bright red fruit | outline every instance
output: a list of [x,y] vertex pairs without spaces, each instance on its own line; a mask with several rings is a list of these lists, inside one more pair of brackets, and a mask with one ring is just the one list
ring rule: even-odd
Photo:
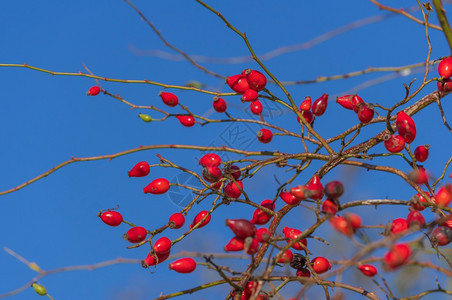
[[269,241],[271,235],[270,231],[266,228],[262,227],[262,228],[257,229],[255,234],[256,238],[260,243],[267,242]]
[[123,237],[126,241],[127,240],[132,243],[138,243],[144,240],[145,240],[146,236],[147,236],[147,232],[145,228],[138,226],[134,227],[132,227],[132,228],[128,230],[126,234],[125,233]]
[[240,94],[243,94],[248,88],[249,90],[249,85],[246,76],[244,75],[238,74],[240,75],[234,75],[227,78],[226,82],[232,90]]
[[170,252],[172,244],[171,240],[169,238],[165,237],[161,237],[153,244],[154,250],[156,254],[165,254],[169,252]]
[[99,86],[92,86],[87,92],[86,94],[89,96],[95,96],[99,94],[101,90]]
[[175,94],[168,92],[164,92],[162,91],[158,93],[165,105],[166,104],[168,106],[173,107],[177,106],[178,102],[178,98]]
[[402,218],[397,218],[392,221],[391,229],[391,233],[394,234],[396,234],[401,233],[405,231],[409,228],[407,220],[406,220]]
[[395,246],[386,253],[383,259],[384,259],[384,264],[391,270],[395,269],[399,267],[405,263],[408,259],[411,253],[411,251],[410,247],[406,244],[396,244]]
[[[307,123],[312,124],[312,121],[313,123],[315,117],[314,116],[312,112],[308,110],[304,111],[299,112],[301,113],[301,114],[305,119]],[[301,121],[299,117],[297,115],[297,119],[298,123],[301,123]]]
[[365,103],[363,103],[359,106],[358,110],[357,115],[361,123],[367,123],[371,121],[374,115],[374,109],[372,105]]
[[438,74],[446,79],[449,79],[452,75],[452,57],[447,57],[441,61],[438,65]]
[[100,216],[101,220],[106,224],[113,227],[118,226],[122,223],[123,219],[122,215],[118,212],[114,211],[104,211]]
[[446,226],[440,226],[436,228],[435,228],[431,234],[430,236],[430,240],[433,246],[443,246],[449,244],[452,240],[452,229]]
[[128,176],[131,177],[142,177],[147,176],[150,172],[150,168],[149,164],[145,161],[143,161],[138,163],[128,172]]
[[410,211],[406,218],[408,225],[411,229],[413,227],[417,228],[421,228],[424,227],[425,223],[425,219],[421,213],[419,211],[415,210],[414,211]]
[[169,227],[172,229],[178,229],[182,227],[184,225],[185,221],[185,216],[181,213],[175,213],[171,215],[169,219]]
[[452,200],[452,186],[451,184],[447,184],[441,187],[440,187],[435,196],[435,200],[434,198],[435,203],[439,206],[448,206],[449,204]]
[[258,99],[253,101],[250,104],[250,109],[252,113],[256,115],[260,115],[262,113],[263,109],[263,107],[260,101]]
[[243,94],[241,98],[241,100],[245,102],[249,102],[257,100],[259,95],[258,96],[258,92],[252,89],[247,89]]
[[159,178],[152,181],[152,182],[142,189],[144,193],[158,194],[162,194],[166,193],[169,189],[170,188],[170,184],[168,180],[164,178]]
[[377,268],[372,265],[365,264],[367,265],[361,265],[359,266],[359,270],[366,276],[371,277],[375,276],[377,273]]
[[[287,239],[287,243],[289,243],[292,241],[291,240],[295,239],[303,233],[299,230],[294,228],[284,227],[283,230],[283,232],[285,236],[288,240]],[[298,242],[291,246],[295,249],[298,250],[304,250],[307,246],[307,241],[304,237],[304,239],[302,239]]]
[[217,112],[221,113],[225,112],[227,108],[227,104],[225,100],[222,98],[216,97],[216,95],[213,99],[213,107]]
[[291,194],[301,201],[304,200],[305,200],[312,195],[312,191],[308,190],[306,186],[297,186],[290,189],[290,194]]
[[427,184],[428,182],[429,175],[425,169],[421,167],[418,167],[408,174],[408,177],[416,183],[419,184]]
[[193,116],[189,115],[178,115],[180,116],[176,116],[176,117],[183,126],[188,127],[192,127],[195,123],[195,118]]
[[[301,268],[303,269],[298,269],[296,273],[296,276],[299,277],[310,277],[311,275],[310,270],[306,268]],[[295,298],[290,298],[293,299]]]
[[160,254],[153,254],[149,253],[145,259],[141,262],[143,267],[146,268],[150,267],[148,266],[153,266],[157,264],[159,264],[164,261],[169,257],[170,253],[171,252],[166,252],[168,253]]
[[414,122],[410,116],[403,111],[400,111],[397,115],[396,121],[396,125],[399,135],[403,137],[405,140],[405,142],[409,144],[414,141],[414,140],[416,136],[416,127]]
[[324,93],[323,95],[316,100],[314,102],[312,105],[312,113],[316,116],[320,116],[324,114],[326,110],[328,102],[328,94]]
[[352,213],[346,213],[344,216],[345,218],[352,228],[354,232],[360,228],[362,224],[361,218],[359,215]]
[[416,147],[416,148],[414,152],[415,157],[418,162],[425,162],[427,159],[429,155],[429,150],[430,146],[428,145],[423,145]]
[[327,272],[330,268],[331,270],[331,265],[327,259],[323,257],[317,257],[310,261],[313,269],[316,273],[321,274]]
[[[419,193],[412,197],[417,197],[413,199],[415,200],[414,201],[412,200],[411,199],[412,203],[411,207],[416,210],[419,211],[421,211],[425,209],[425,206],[421,205],[420,202],[428,203],[426,199]],[[428,194],[430,193],[426,192],[427,195],[430,195]]]
[[172,270],[173,270],[179,273],[189,273],[193,272],[196,268],[196,262],[191,258],[181,258],[169,264],[169,269]]
[[349,213],[344,216],[335,216],[330,219],[330,222],[334,229],[335,229],[343,234],[347,236],[352,236],[356,231],[358,229],[361,227],[361,219],[358,215]]
[[300,111],[306,111],[310,110],[312,105],[312,101],[310,96],[306,96],[304,100],[300,105]]
[[265,88],[267,81],[265,75],[260,72],[256,70],[252,70],[248,69],[245,72],[245,73],[247,77],[247,81],[249,85],[249,88],[259,91]]
[[440,92],[448,92],[452,90],[452,80],[448,79],[444,79],[443,81],[437,81],[437,87]]
[[334,216],[337,212],[338,211],[338,207],[334,201],[330,199],[326,199],[323,203],[321,209],[323,213],[325,213],[330,214]]
[[222,162],[221,157],[214,153],[209,153],[200,158],[198,163],[202,166],[205,167],[209,166],[218,167],[221,163]]
[[259,141],[263,143],[267,143],[271,142],[272,138],[273,138],[273,134],[270,130],[263,128],[264,129],[260,129],[257,133],[257,137]]
[[314,200],[318,200],[322,199],[323,195],[323,186],[320,181],[320,177],[317,175],[315,175],[308,181],[307,186],[306,184],[308,190],[313,193],[308,197]]
[[252,255],[256,253],[259,248],[259,244],[256,238],[248,237],[244,240],[244,251],[248,254]]
[[[252,223],[259,225],[263,225],[265,224],[271,219],[272,215],[270,215],[259,209],[256,209],[253,214],[253,216],[251,222]],[[275,209],[275,205],[272,200],[266,200],[262,201],[260,205],[273,211]]]
[[241,194],[241,190],[243,190],[243,184],[241,181],[238,181],[234,182],[230,182],[224,187],[224,191],[227,196],[234,199],[239,198]]
[[343,194],[344,190],[343,184],[339,181],[331,181],[326,184],[324,188],[324,193],[328,198],[333,199],[338,199]]
[[356,95],[353,95],[351,99],[352,107],[355,113],[357,113],[360,105],[362,103],[364,103],[363,99],[359,96],[355,94]]
[[293,254],[291,250],[289,249],[287,249],[284,253],[278,260],[277,262],[280,263],[290,263],[293,257]]
[[386,135],[383,137],[384,143],[384,145],[387,150],[392,153],[396,153],[401,151],[404,149],[405,145],[405,140],[402,136],[398,135]]
[[195,217],[191,225],[190,224],[190,229],[194,227],[197,224],[207,215],[207,218],[199,224],[200,225],[196,228],[198,229],[205,226],[210,222],[211,218],[211,216],[208,211],[204,210],[204,211],[199,212]]
[[346,96],[338,97],[337,98],[336,102],[346,109],[353,110],[353,106],[352,101],[353,95],[344,95]]
[[286,203],[290,205],[297,205],[302,201],[290,193],[285,191],[282,191],[279,195],[280,198]]
[[226,219],[226,224],[233,232],[236,236],[236,237],[240,239],[244,239],[247,237],[252,237],[255,235],[256,229],[255,225],[251,222],[245,219]]
[[240,251],[244,250],[244,240],[236,237],[233,237],[224,248],[225,251],[227,252],[231,252]]
[[209,182],[212,183],[218,182],[222,177],[222,172],[220,168],[219,167],[209,166],[208,166],[203,168],[202,173],[204,179]]

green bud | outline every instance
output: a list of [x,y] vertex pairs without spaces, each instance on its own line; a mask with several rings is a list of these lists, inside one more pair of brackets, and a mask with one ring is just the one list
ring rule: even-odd
[[147,122],[151,122],[152,120],[151,116],[150,116],[146,114],[141,114],[140,112],[139,116],[143,121]]
[[47,295],[47,292],[45,287],[35,282],[35,283],[32,284],[32,286],[35,292],[39,295],[43,296]]

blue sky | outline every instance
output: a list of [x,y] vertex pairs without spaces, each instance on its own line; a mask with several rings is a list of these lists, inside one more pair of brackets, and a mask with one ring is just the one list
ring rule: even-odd
[[[277,150],[296,153],[302,151],[301,144],[294,138],[276,136],[270,144],[261,144],[255,140],[256,124],[214,124],[184,128],[173,117],[163,122],[144,123],[136,116],[141,112],[160,118],[154,111],[132,110],[126,105],[105,95],[88,97],[84,94],[96,81],[88,78],[51,75],[27,69],[1,67],[0,71],[2,108],[0,118],[3,146],[0,162],[3,175],[0,190],[10,189],[39,175],[71,157],[86,157],[117,153],[140,145],[181,144],[240,147],[249,150]],[[47,270],[70,265],[91,264],[120,257],[143,259],[149,250],[144,247],[129,250],[121,235],[129,229],[126,224],[111,229],[95,217],[99,211],[118,205],[126,220],[153,229],[164,225],[171,214],[181,209],[172,197],[143,194],[142,188],[155,178],[187,180],[180,171],[169,168],[152,168],[149,177],[128,179],[127,171],[137,162],[159,163],[158,154],[184,167],[202,172],[196,161],[201,155],[198,151],[163,149],[139,152],[114,159],[71,164],[20,190],[0,197],[1,246],[9,248]],[[230,92],[222,80],[203,73],[185,60],[171,60],[151,55],[156,50],[176,54],[163,44],[132,8],[123,1],[82,1],[73,2],[61,1],[5,1],[1,3],[0,33],[5,44],[0,49],[0,63],[26,64],[58,72],[84,72],[84,64],[96,75],[109,78],[150,80],[168,84],[183,85],[192,80],[201,82],[211,91]],[[428,51],[424,27],[400,16],[396,16],[351,30],[304,50],[286,53],[264,62],[280,81],[306,80],[376,67],[402,66],[424,61]],[[281,47],[304,43],[344,25],[384,13],[367,1],[326,1],[239,1],[208,2],[238,28],[246,33],[256,53],[260,55]],[[40,281],[55,299],[148,299],[198,285],[219,276],[201,266],[191,275],[175,274],[162,264],[153,274],[137,265],[120,264],[91,271],[66,272],[47,276]],[[173,45],[192,55],[215,58],[250,57],[242,40],[224,25],[220,19],[194,1],[138,1],[133,2]],[[358,123],[355,116],[334,103],[335,96],[357,91],[365,101],[390,106],[404,97],[403,84],[417,78],[413,88],[418,88],[423,72],[396,76],[392,73],[375,73],[343,80],[287,87],[297,103],[309,95],[316,99],[325,92],[331,96],[326,114],[316,120],[315,129],[325,137],[331,137]],[[385,198],[408,200],[415,193],[406,183],[391,175],[347,167],[337,167],[321,181],[343,180],[346,191],[342,201]],[[254,209],[238,204],[216,210],[210,224],[175,246],[173,251],[220,252],[232,235],[224,225],[224,218],[250,218]],[[450,134],[442,124],[438,109],[432,105],[414,118],[419,132],[413,146],[429,143],[432,147],[430,159],[424,164],[434,176],[439,176],[450,154]],[[104,89],[138,105],[154,105],[166,110],[157,94],[162,88],[144,84],[100,82]],[[0,295],[21,286],[37,274],[1,249]],[[274,175],[282,182],[292,174],[273,167],[266,167],[244,185],[256,202],[274,197],[277,186]],[[333,232],[328,223],[317,234],[331,241],[331,247],[310,239],[310,251],[339,260],[351,247],[348,239]],[[211,108],[212,96],[194,92],[175,90],[181,102],[199,115],[223,118]],[[396,217],[406,217],[407,209],[361,207],[350,210],[360,214],[368,225],[384,224]],[[280,107],[265,103],[266,121],[297,131],[296,117]],[[224,76],[236,74],[247,68],[259,68],[254,62],[232,64],[201,62],[205,67]],[[309,227],[315,220],[307,209],[297,208],[286,217],[285,226]],[[449,51],[442,33],[430,29],[433,59],[448,55]],[[253,118],[238,96],[226,98],[232,116]],[[182,297],[186,299],[217,299],[226,295],[228,288],[224,286]],[[406,283],[409,294],[435,287],[433,273],[428,273],[417,287]],[[384,125],[379,123],[368,127],[356,141],[363,141],[381,131]],[[400,158],[392,157],[373,161],[410,171]],[[350,271],[345,278],[375,290],[371,281]],[[314,162],[299,179],[303,185],[323,163]],[[384,1],[398,7],[412,7],[417,1]],[[10,299],[32,299],[37,296],[29,289]],[[282,292],[283,297],[291,297],[299,289],[295,283]],[[435,90],[436,84],[432,82],[414,100]],[[182,229],[168,232],[167,236],[173,240],[183,233]],[[210,200],[196,207],[196,211],[210,208]],[[405,271],[398,271],[387,278],[403,278]],[[317,299],[319,287],[312,287],[311,299]],[[284,97],[275,85],[268,86],[277,96]],[[245,262],[227,261],[223,262],[241,268]],[[372,80],[382,80],[380,84],[361,87]],[[237,155],[224,153],[223,159],[238,159]],[[377,145],[372,152],[385,152],[383,145]],[[231,135],[235,130],[243,133],[240,140]],[[451,111],[446,97],[443,105],[445,112]],[[426,219],[432,221],[435,215],[426,211]],[[191,222],[196,212],[189,212],[187,223]],[[434,67],[428,78],[438,76]]]

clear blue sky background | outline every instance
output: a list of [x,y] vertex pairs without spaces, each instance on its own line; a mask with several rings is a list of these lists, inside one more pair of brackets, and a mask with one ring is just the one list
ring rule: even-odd
[[[139,112],[108,96],[86,97],[85,92],[96,82],[90,78],[55,76],[20,68],[0,68],[1,88],[0,124],[2,140],[0,190],[10,189],[46,171],[71,157],[84,157],[115,153],[143,145],[174,143],[199,145],[245,147],[250,150],[279,150],[289,152],[302,152],[301,144],[294,138],[276,136],[271,144],[260,144],[255,139],[256,125],[239,125],[247,145],[228,137],[232,124],[214,124],[184,128],[174,118],[161,122],[144,123],[137,116]],[[181,174],[177,169],[154,168],[148,177],[128,179],[127,172],[135,163],[143,160],[158,164],[158,153],[180,165],[201,172],[196,160],[200,152],[182,150],[140,151],[117,159],[72,164],[19,191],[0,197],[0,246],[8,247],[47,270],[70,265],[91,264],[119,257],[142,259],[147,255],[148,247],[128,250],[122,236],[129,228],[124,224],[115,228],[108,227],[96,217],[98,211],[118,205],[126,220],[153,229],[166,224],[169,215],[181,209],[166,195],[156,196],[144,195],[141,189],[157,176],[173,179]],[[24,63],[54,71],[69,72],[84,71],[83,63],[95,74],[103,77],[127,79],[144,79],[178,85],[194,80],[204,83],[209,90],[229,91],[221,80],[207,75],[186,62],[164,59],[150,55],[148,50],[159,50],[171,53],[125,1],[83,1],[4,1],[0,3],[0,33],[3,43],[0,49],[0,63]],[[424,61],[428,52],[424,28],[400,15],[346,32],[308,49],[284,54],[264,62],[280,80],[301,80],[362,70],[368,67],[401,66]],[[383,13],[368,1],[209,1],[239,30],[246,32],[257,54],[262,54],[280,47],[303,43],[346,24]],[[214,272],[201,267],[189,276],[168,271],[164,262],[153,274],[137,265],[117,265],[92,271],[66,272],[44,277],[41,281],[55,299],[150,299],[219,278]],[[243,42],[217,17],[194,1],[136,1],[135,3],[171,43],[190,54],[214,57],[250,56]],[[324,137],[331,137],[358,123],[357,116],[334,103],[335,96],[357,91],[366,101],[390,106],[404,97],[403,84],[417,78],[412,87],[418,87],[423,73],[412,73],[405,77],[379,73],[348,79],[310,85],[290,86],[289,90],[298,103],[309,94],[315,99],[323,93],[331,94],[326,114],[316,120],[315,127]],[[415,192],[395,176],[352,168],[338,167],[322,181],[343,180],[346,190],[342,201],[380,198],[409,199]],[[172,252],[191,251],[220,252],[232,235],[224,225],[224,218],[250,218],[254,209],[236,204],[216,210],[210,224],[174,247]],[[450,155],[450,135],[441,122],[437,108],[431,106],[415,117],[419,135],[412,146],[428,143],[432,146],[431,157],[424,165],[437,177]],[[162,88],[148,85],[100,82],[104,89],[139,105],[154,105],[166,110],[157,94]],[[0,249],[0,294],[19,287],[37,274]],[[270,166],[245,183],[246,192],[257,202],[274,197],[277,186],[274,175],[282,182],[292,174]],[[316,255],[338,260],[353,253],[348,239],[333,232],[329,224],[325,224],[316,234],[331,241],[330,247],[311,239],[309,249]],[[218,118],[223,117],[211,109],[212,96],[188,91],[176,91],[182,103],[198,114]],[[367,225],[385,224],[396,217],[405,217],[408,209],[380,208],[355,208]],[[435,287],[433,272],[424,271],[423,275],[399,285],[398,295],[404,296]],[[297,132],[296,116],[270,104],[263,109],[274,114],[265,119]],[[316,220],[307,209],[297,208],[290,213],[282,226],[307,228]],[[238,64],[202,64],[221,75],[233,75],[245,68],[258,68],[252,61]],[[449,54],[445,40],[440,32],[431,30],[432,60]],[[182,299],[220,299],[225,297],[229,288],[223,285]],[[234,116],[249,117],[248,108],[235,96],[226,99]],[[377,290],[370,280],[350,270],[343,280]],[[367,126],[357,141],[363,141],[383,129],[384,123]],[[373,161],[410,171],[399,157]],[[304,184],[322,163],[313,163],[297,183]],[[186,216],[189,224],[197,211],[210,208],[210,197]],[[383,275],[393,279],[394,285],[408,275],[403,270]],[[293,283],[283,290],[282,295],[287,298],[295,295],[300,285]],[[11,299],[33,299],[39,297],[29,288]],[[416,6],[416,1],[384,1],[389,5],[404,7]],[[321,289],[312,286],[309,300],[323,298]],[[434,82],[426,87],[415,100],[437,88]],[[171,239],[179,237],[184,230],[164,232]],[[392,79],[364,88],[360,84],[383,79]],[[243,269],[243,262],[217,261],[226,264]],[[268,85],[275,94],[284,97],[276,86]],[[385,152],[383,145],[377,145],[371,152]],[[451,110],[446,97],[443,105],[446,112]],[[425,212],[426,220],[433,220],[432,212]],[[410,278],[420,269],[410,269]],[[426,299],[440,299],[442,295],[434,295]],[[435,67],[428,78],[437,76]],[[441,264],[432,254],[430,259]],[[374,230],[369,236],[378,238]],[[161,117],[151,110],[152,117]],[[440,278],[446,288],[446,278]]]

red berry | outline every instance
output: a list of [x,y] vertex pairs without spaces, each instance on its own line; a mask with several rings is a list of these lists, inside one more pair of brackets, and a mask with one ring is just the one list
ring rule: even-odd
[[451,230],[452,228],[452,214],[444,223],[444,225],[450,228]]
[[169,269],[172,270],[173,270],[179,273],[189,273],[193,272],[196,268],[196,262],[191,258],[181,258],[169,264]]
[[131,177],[142,177],[147,176],[150,172],[150,168],[149,164],[145,161],[143,161],[138,163],[128,172],[128,176]]
[[253,101],[250,104],[250,109],[252,113],[256,115],[260,115],[262,113],[263,109],[263,107],[260,101],[258,99]]
[[299,201],[305,200],[312,195],[312,191],[308,190],[306,186],[297,186],[290,189],[290,194],[291,194],[296,197]]
[[99,94],[101,90],[99,86],[92,86],[87,92],[86,94],[89,96],[95,96]]
[[231,252],[242,251],[244,248],[244,240],[236,237],[233,237],[224,248],[225,251],[227,252]]
[[[272,215],[270,215],[259,209],[256,209],[253,214],[253,216],[251,222],[252,223],[259,225],[263,225],[265,224],[271,219]],[[272,200],[263,200],[260,205],[273,211],[275,209],[275,205]]]
[[435,228],[431,234],[430,236],[430,240],[433,246],[443,246],[449,244],[452,240],[452,229],[446,226],[440,226],[436,228]]
[[362,224],[361,218],[359,215],[352,213],[346,213],[344,216],[347,221],[350,225],[354,232],[360,228]]
[[392,249],[385,254],[384,259],[384,263],[386,267],[391,270],[395,269],[399,267],[405,263],[408,259],[411,253],[411,251],[410,247],[406,244],[396,244]]
[[249,221],[245,219],[226,219],[226,224],[233,232],[235,234],[237,238],[241,239],[245,239],[247,237],[252,237],[255,235],[256,229],[255,225]]
[[152,181],[152,182],[142,189],[144,193],[159,194],[163,194],[167,192],[169,190],[170,186],[169,182],[167,179],[163,178],[159,178]]
[[248,237],[244,240],[244,251],[248,254],[252,255],[256,253],[259,248],[259,244],[256,238]]
[[367,123],[371,121],[374,115],[374,110],[372,106],[366,103],[362,103],[359,107],[358,109],[357,116],[361,123]]
[[447,57],[441,61],[438,66],[438,74],[446,79],[449,79],[452,75],[452,57]]
[[229,182],[224,188],[224,192],[228,197],[233,198],[235,199],[240,197],[241,193],[241,190],[243,190],[243,184],[241,181],[237,181],[235,182]]
[[315,257],[311,262],[312,267],[315,272],[319,274],[320,274],[327,272],[330,268],[331,270],[331,265],[327,259],[323,257]]
[[168,253],[160,254],[153,254],[149,253],[145,259],[141,262],[143,267],[146,268],[150,267],[148,266],[153,266],[160,263],[164,261],[169,257],[170,253],[171,252],[166,252]]
[[[415,199],[412,203],[411,207],[416,210],[419,211],[421,211],[425,209],[425,206],[421,205],[420,202],[428,203],[426,199],[419,193],[418,193],[413,197],[418,197],[416,198],[418,199],[414,198]],[[427,192],[425,193],[428,195],[430,195]]]
[[[312,121],[313,123],[315,117],[314,116],[312,112],[308,110],[306,111],[302,111],[300,112],[301,114],[305,119],[307,123],[312,124]],[[298,123],[301,123],[301,121],[299,117],[297,115],[297,119]]]
[[263,128],[264,129],[260,129],[257,133],[257,137],[260,142],[264,143],[268,143],[272,140],[273,136],[273,134],[270,130]]
[[324,93],[323,95],[316,100],[314,102],[312,105],[312,113],[316,116],[320,116],[324,114],[326,110],[328,102],[328,94]]
[[222,98],[220,98],[215,96],[214,99],[213,103],[213,107],[217,112],[221,113],[225,112],[227,108],[227,104],[226,101]]
[[[296,276],[299,277],[310,277],[311,275],[310,270],[306,268],[301,268],[303,269],[298,269],[296,273]],[[295,298],[291,298],[288,300],[293,299]]]
[[209,166],[208,166],[203,168],[202,173],[204,179],[209,182],[212,183],[218,182],[222,177],[222,172],[220,168],[219,167]]
[[182,227],[184,225],[185,221],[185,216],[181,213],[175,213],[171,215],[169,219],[169,227],[172,229],[178,229]]
[[306,111],[310,110],[312,105],[312,101],[310,96],[306,96],[308,97],[305,97],[304,101],[300,104],[300,111]]
[[[190,229],[200,222],[199,226],[197,227],[198,229],[205,226],[210,222],[211,218],[211,216],[209,212],[205,210],[200,212],[195,216],[195,217],[191,225],[190,224]],[[203,221],[201,222],[201,221],[207,214],[207,218]]]
[[[292,241],[291,240],[295,239],[303,233],[299,230],[294,228],[284,227],[283,230],[283,232],[285,236],[288,240],[287,239],[287,243],[289,243]],[[302,239],[298,242],[291,246],[295,249],[298,250],[304,250],[307,246],[307,241],[304,237],[304,239]]]
[[357,113],[360,105],[362,103],[364,103],[363,99],[357,95],[356,94],[352,96],[351,101],[352,107],[355,113]]
[[323,203],[321,209],[323,213],[325,213],[330,214],[334,216],[337,212],[338,211],[338,207],[335,202],[329,199],[326,199]]
[[416,147],[416,148],[414,152],[415,157],[418,162],[425,162],[427,159],[429,155],[429,150],[430,146],[428,145],[423,145]]
[[200,158],[198,163],[202,166],[205,167],[209,166],[218,167],[221,163],[222,162],[221,157],[216,154],[212,153],[209,153]]
[[239,167],[234,165],[228,165],[228,166],[225,171],[225,175],[229,175],[236,180],[238,180],[240,178],[241,172]]
[[268,242],[270,238],[271,234],[269,230],[267,228],[263,227],[258,229],[257,228],[255,235],[257,240],[261,243]]
[[247,69],[245,72],[249,86],[249,88],[259,91],[265,88],[267,81],[265,75],[258,71],[254,70]]
[[402,233],[403,232],[407,230],[409,226],[407,220],[406,220],[402,218],[397,218],[392,221],[391,229],[391,233],[394,234]]
[[320,177],[318,175],[314,175],[308,182],[307,184],[307,188],[312,194],[308,197],[314,200],[318,200],[322,199],[323,195],[323,186],[320,181]]
[[437,81],[437,87],[440,92],[448,92],[452,90],[452,80],[448,79],[444,79],[443,81]]
[[350,221],[346,218],[342,216],[335,216],[330,219],[330,222],[334,229],[347,236],[351,236],[354,234],[355,230],[352,225]]
[[372,265],[361,265],[360,264],[359,269],[365,276],[372,277],[376,275],[377,273],[377,268]]
[[176,116],[176,117],[183,126],[188,127],[192,127],[195,123],[195,118],[193,116],[189,115],[178,115],[180,116]]
[[243,94],[248,88],[249,90],[249,85],[247,79],[245,75],[237,74],[239,75],[234,75],[227,78],[226,82],[232,90],[240,94]]
[[396,121],[396,125],[399,135],[403,137],[404,138],[406,143],[410,144],[415,139],[416,135],[416,127],[414,122],[410,116],[403,111],[400,111],[397,115]]
[[440,187],[435,196],[435,200],[434,198],[435,203],[439,206],[448,206],[449,204],[452,200],[452,186],[451,184],[447,184],[441,187]]
[[132,243],[138,243],[144,240],[145,240],[146,236],[147,236],[147,232],[145,228],[138,226],[134,227],[132,227],[132,228],[128,230],[126,234],[125,233],[123,237],[126,241],[127,240]]
[[328,198],[333,199],[338,199],[343,194],[344,190],[343,184],[339,181],[331,181],[326,184],[324,188],[324,193]]
[[346,96],[338,97],[337,98],[336,102],[346,109],[353,110],[353,106],[352,101],[353,95],[344,95]]
[[280,263],[290,263],[293,257],[293,254],[291,250],[289,249],[287,249],[284,253],[278,260],[277,262]]
[[421,213],[419,211],[415,210],[414,211],[410,211],[406,218],[407,220],[408,225],[411,229],[413,227],[420,228],[424,227],[425,223],[425,219]]
[[396,153],[401,151],[404,149],[405,145],[405,140],[402,136],[398,135],[394,135],[388,136],[390,135],[386,135],[383,137],[384,143],[384,145],[387,150],[392,153]]
[[290,205],[297,205],[299,204],[301,200],[296,197],[290,193],[284,191],[280,193],[279,196],[284,202]]
[[167,106],[173,107],[177,106],[178,102],[178,98],[175,94],[168,92],[161,92],[163,91],[159,92],[159,95],[163,101]]
[[243,94],[241,98],[241,100],[245,102],[249,102],[257,100],[259,95],[258,96],[258,92],[252,89],[247,89]]
[[114,211],[104,211],[100,216],[101,220],[106,224],[113,227],[118,226],[122,223],[123,219],[122,215],[118,212]]

